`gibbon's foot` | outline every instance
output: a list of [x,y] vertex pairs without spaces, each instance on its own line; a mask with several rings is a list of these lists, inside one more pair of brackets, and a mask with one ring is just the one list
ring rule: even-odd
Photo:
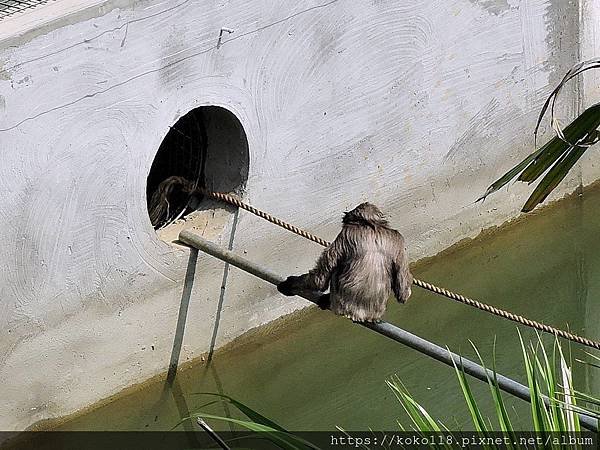
[[278,291],[284,295],[288,296],[292,296],[295,295],[294,288],[295,285],[299,277],[293,276],[289,276],[287,279],[277,285],[277,287]]
[[367,323],[374,324],[378,324],[383,322],[382,319],[370,319],[358,320],[352,319],[350,316],[350,318],[354,323],[363,324]]
[[316,301],[318,307],[323,310],[327,310],[330,309],[331,304],[330,299],[330,294],[323,294],[318,298],[317,303]]

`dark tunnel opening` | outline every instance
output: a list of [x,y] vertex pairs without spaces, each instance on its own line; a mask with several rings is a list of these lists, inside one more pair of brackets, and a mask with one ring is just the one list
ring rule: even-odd
[[224,108],[215,106],[202,106],[192,110],[180,118],[169,130],[158,150],[148,175],[146,193],[150,221],[155,229],[162,228],[195,211],[220,207],[225,207],[203,197],[201,189],[222,192],[234,192],[240,194],[244,188],[247,181],[249,166],[249,155],[246,134],[240,122],[234,114]]

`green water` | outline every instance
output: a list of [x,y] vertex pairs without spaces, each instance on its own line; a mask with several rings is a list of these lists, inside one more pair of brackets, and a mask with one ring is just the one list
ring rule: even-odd
[[[410,349],[328,313],[312,309],[268,327],[251,337],[242,338],[231,350],[216,353],[211,365],[203,362],[179,373],[174,384],[156,383],[61,425],[62,430],[149,430],[170,429],[184,417],[211,400],[198,392],[221,392],[236,398],[291,430],[331,430],[338,425],[348,430],[397,429],[396,419],[405,420],[399,405],[383,380],[396,373],[420,402],[436,417],[441,419],[451,428],[461,427],[469,429],[468,415],[453,370]],[[595,339],[600,338],[600,220],[600,190],[595,190],[580,198],[571,199],[492,234],[480,238],[415,270],[415,276],[537,320]],[[497,368],[503,374],[524,381],[516,324],[415,288],[407,305],[390,304],[386,319],[414,333],[474,359],[469,341],[474,342],[484,356],[491,356],[494,337],[497,341]],[[575,382],[580,389],[600,393],[600,371],[575,363]],[[530,429],[527,403],[507,397],[510,411],[516,424]],[[487,385],[473,379],[472,387],[486,410],[493,414]],[[236,412],[219,405],[213,405],[204,412],[237,416]],[[571,345],[573,357],[585,358],[581,346]],[[536,336],[530,329],[519,327],[526,339]],[[217,429],[228,427],[213,423]]]

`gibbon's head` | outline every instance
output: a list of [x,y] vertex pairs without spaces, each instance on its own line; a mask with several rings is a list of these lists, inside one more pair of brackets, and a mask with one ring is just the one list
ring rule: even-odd
[[365,225],[373,227],[378,226],[388,226],[388,222],[383,213],[378,207],[368,202],[363,202],[351,211],[344,213],[343,222],[345,224],[350,224]]

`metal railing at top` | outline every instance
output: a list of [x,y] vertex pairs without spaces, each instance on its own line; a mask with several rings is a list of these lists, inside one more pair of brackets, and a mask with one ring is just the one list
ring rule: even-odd
[[11,15],[25,11],[36,7],[40,5],[48,3],[56,0],[0,0],[0,20]]

